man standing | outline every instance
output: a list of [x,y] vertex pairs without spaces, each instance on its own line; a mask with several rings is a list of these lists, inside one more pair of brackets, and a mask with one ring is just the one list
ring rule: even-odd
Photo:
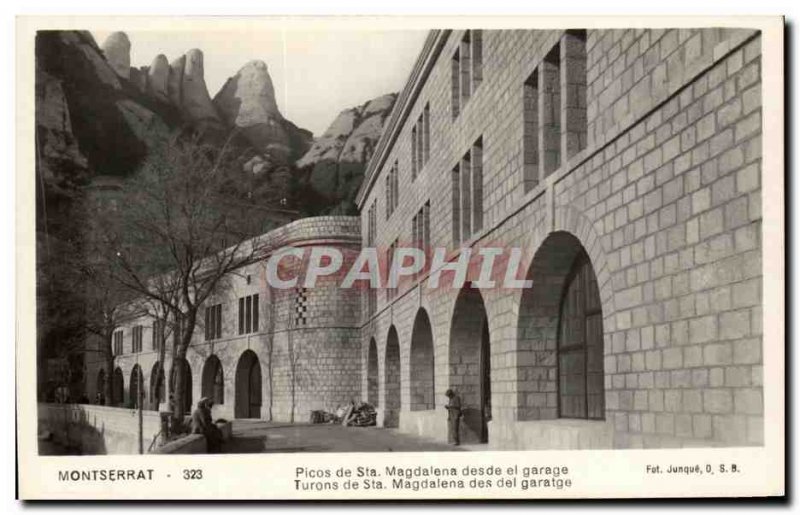
[[452,389],[448,389],[445,393],[448,399],[448,403],[445,407],[448,412],[448,443],[455,445],[460,445],[460,437],[459,433],[460,419],[462,414],[461,407],[461,400],[459,395]]

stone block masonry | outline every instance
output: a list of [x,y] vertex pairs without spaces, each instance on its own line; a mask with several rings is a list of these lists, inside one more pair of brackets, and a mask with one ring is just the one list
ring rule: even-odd
[[[379,295],[376,309],[364,310],[360,352],[363,396],[374,386],[381,404],[400,403],[399,420],[381,421],[410,432],[445,440],[445,389],[459,390],[473,419],[464,436],[500,449],[555,448],[722,446],[763,444],[761,197],[761,39],[757,30],[727,29],[542,31],[433,31],[388,123],[358,196],[364,236],[368,227],[367,206],[384,213],[383,175],[396,165],[399,175],[399,203],[389,217],[378,216],[374,245],[385,249],[392,241],[411,241],[412,218],[429,201],[431,246],[451,248],[454,260],[461,247],[502,246],[521,247],[531,289],[513,290],[466,288],[461,291],[429,290],[418,283],[405,284],[390,298]],[[453,170],[478,138],[482,144],[482,228],[461,241],[454,241]],[[482,41],[481,82],[454,109],[452,59],[465,39]],[[411,178],[411,129],[425,105],[430,119],[430,160]],[[576,284],[576,265],[586,257],[597,286]],[[399,340],[400,389],[390,388],[397,360],[388,345],[390,333]],[[565,291],[576,291],[569,317],[564,319]],[[369,367],[372,345],[377,363]],[[419,403],[427,394],[434,402]]]

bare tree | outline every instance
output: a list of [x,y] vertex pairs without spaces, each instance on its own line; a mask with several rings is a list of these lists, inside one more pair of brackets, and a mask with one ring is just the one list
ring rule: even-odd
[[[124,200],[112,223],[119,242],[113,268],[117,280],[143,299],[161,307],[169,315],[173,328],[175,345],[173,350],[176,361],[185,361],[186,353],[199,322],[198,314],[205,301],[219,288],[223,288],[230,275],[238,269],[251,262],[259,249],[258,239],[251,236],[261,233],[262,221],[252,216],[244,206],[248,191],[239,180],[240,164],[231,158],[227,145],[221,149],[204,143],[197,137],[174,136],[159,152],[152,153],[139,172],[124,185],[122,193]],[[179,419],[184,413],[185,366],[175,366],[175,414]]]
[[277,300],[276,296],[277,292],[267,283],[267,290],[269,294],[269,300],[267,308],[268,315],[267,326],[267,379],[269,391],[268,403],[268,420],[273,421],[274,383],[274,354],[275,332],[277,312]]

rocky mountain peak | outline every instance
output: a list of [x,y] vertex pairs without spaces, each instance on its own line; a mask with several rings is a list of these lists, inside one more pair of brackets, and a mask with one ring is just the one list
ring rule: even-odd
[[107,37],[102,46],[102,50],[108,62],[118,75],[126,79],[130,79],[130,57],[131,43],[126,33],[122,32],[114,32]]
[[271,119],[278,120],[283,118],[277,106],[274,88],[267,66],[263,61],[253,60],[244,65],[233,77],[229,78],[214,98],[214,103],[225,120],[240,127],[245,127],[260,123],[269,123]]
[[365,168],[383,131],[385,122],[391,112],[397,97],[394,92],[373,99],[359,106],[343,110],[320,137],[316,139],[307,153],[295,163],[297,167],[306,170],[309,174],[309,183],[314,190],[328,199],[332,199],[338,203],[337,209],[345,213],[352,208],[352,203],[362,180]]
[[265,62],[258,60],[253,60],[244,65],[233,77],[229,78],[214,99],[213,103],[225,121],[241,130],[247,139],[261,152],[271,151],[286,155],[290,154],[290,137],[286,130],[292,130],[286,123],[278,108],[273,84]]

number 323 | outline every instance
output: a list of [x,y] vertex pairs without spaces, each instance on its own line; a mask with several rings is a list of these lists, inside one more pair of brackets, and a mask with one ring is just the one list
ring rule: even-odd
[[183,479],[188,480],[197,480],[202,479],[203,475],[202,469],[183,469],[182,473],[183,475]]

